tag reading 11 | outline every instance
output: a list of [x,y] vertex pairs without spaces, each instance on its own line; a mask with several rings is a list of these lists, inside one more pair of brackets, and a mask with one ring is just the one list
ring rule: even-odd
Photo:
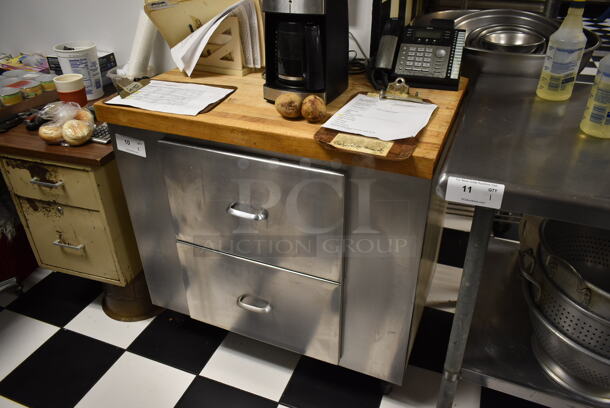
[[476,180],[449,176],[445,199],[449,201],[471,205],[491,208],[496,209],[500,209],[502,202],[505,186],[501,184],[492,183]]

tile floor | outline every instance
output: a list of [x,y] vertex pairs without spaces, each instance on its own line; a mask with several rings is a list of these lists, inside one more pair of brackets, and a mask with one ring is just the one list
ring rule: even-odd
[[[385,396],[381,382],[373,378],[255,341],[194,320],[179,313],[168,311],[148,320],[130,323],[115,321],[106,316],[101,307],[101,287],[98,283],[59,273],[38,270],[24,283],[25,293],[18,297],[10,292],[1,293],[0,324],[0,407],[134,407],[157,408],[181,407],[324,408],[423,408],[434,407],[452,319],[452,313],[461,271],[459,266],[439,265],[431,297],[423,317],[403,386],[395,387]],[[462,381],[455,404],[456,408],[497,407],[531,408],[536,405]],[[450,244],[454,241],[466,241],[468,232],[446,230],[443,246],[447,259],[463,259],[464,246]]]
[[601,59],[610,52],[610,19],[605,20],[605,22],[599,23],[594,20],[589,18],[585,18],[585,27],[599,35],[602,41],[601,46],[595,51],[591,61],[588,64],[578,76],[576,83],[587,83],[592,84],[594,81],[598,66]]
[[[26,285],[26,292],[0,310],[0,407],[17,407],[18,403],[30,407],[262,407],[296,407],[300,408],[361,407],[433,407],[440,378],[440,371],[452,314],[432,309],[426,310],[420,337],[413,353],[412,364],[407,371],[408,380],[403,387],[395,387],[389,395],[383,395],[381,383],[376,379],[239,336],[194,320],[175,312],[167,311],[152,319],[130,323],[114,321],[106,316],[101,309],[101,285],[60,273],[48,273],[39,269],[31,280],[46,276],[33,286]],[[478,407],[482,393],[492,392],[464,382],[459,392],[455,407]],[[455,295],[450,285],[435,295],[446,302]],[[451,273],[460,270],[448,268]]]

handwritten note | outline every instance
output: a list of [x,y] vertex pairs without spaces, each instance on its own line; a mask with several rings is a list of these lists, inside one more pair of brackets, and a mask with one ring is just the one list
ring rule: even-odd
[[384,157],[389,153],[394,143],[390,141],[384,141],[362,136],[347,134],[339,132],[329,144],[339,149],[352,151]]
[[372,137],[386,141],[415,137],[419,131],[425,127],[437,106],[433,104],[410,102],[376,98],[365,95],[357,95],[326,122],[323,127],[349,133]]

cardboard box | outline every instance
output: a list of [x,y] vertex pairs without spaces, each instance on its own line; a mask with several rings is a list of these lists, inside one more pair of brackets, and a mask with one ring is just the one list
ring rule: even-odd
[[[117,66],[116,59],[114,53],[108,51],[98,50],[98,59],[102,76],[103,86],[108,85],[112,83],[106,74],[109,70]],[[50,71],[58,75],[62,75],[63,73],[60,65],[57,56],[49,55],[47,59]]]

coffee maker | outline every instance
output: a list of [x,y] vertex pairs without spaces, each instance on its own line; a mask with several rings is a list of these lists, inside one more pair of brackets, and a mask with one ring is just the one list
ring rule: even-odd
[[347,0],[263,0],[263,9],[265,15],[266,79],[264,87],[264,98],[272,103],[281,93],[292,92],[304,95],[315,94],[321,97],[328,103],[342,93],[348,86],[348,32],[349,28]]

